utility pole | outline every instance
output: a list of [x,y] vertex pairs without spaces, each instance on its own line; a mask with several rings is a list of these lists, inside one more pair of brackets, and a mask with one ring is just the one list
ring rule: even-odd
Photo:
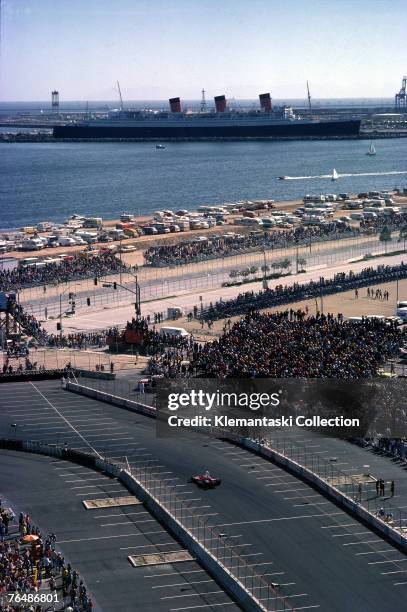
[[135,303],[136,314],[139,316],[141,316],[141,305],[140,288],[140,284],[139,286],[137,275],[135,276],[136,282],[136,305]]
[[265,244],[263,247],[263,289],[268,289],[267,274],[267,266],[266,253]]
[[62,292],[59,296],[59,303],[60,307],[59,311],[60,329],[60,339],[62,339],[63,332],[62,331],[62,294],[63,296]]
[[[119,287],[135,295],[136,296],[135,305],[135,309],[137,316],[141,316],[141,299],[140,286],[138,282],[138,278],[137,275],[133,275],[135,279],[135,290],[130,289],[126,286],[116,282],[113,283],[115,289]],[[112,283],[104,283],[103,287],[111,287]]]
[[119,245],[120,264],[120,273],[119,271],[120,277],[120,284],[122,284],[122,238],[120,238]]

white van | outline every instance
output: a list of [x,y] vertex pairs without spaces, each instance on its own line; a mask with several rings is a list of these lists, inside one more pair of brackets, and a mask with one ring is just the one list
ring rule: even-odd
[[263,217],[262,219],[262,223],[264,227],[273,227],[276,225],[276,221],[274,218],[270,217]]
[[76,240],[68,236],[60,236],[58,240],[59,245],[62,246],[74,246],[77,244]]
[[77,231],[75,235],[81,237],[87,244],[91,244],[97,242],[97,234],[95,233],[84,231]]
[[347,317],[347,321],[351,323],[358,324],[363,323],[364,319],[364,317],[358,316],[349,316],[351,317]]
[[405,322],[407,322],[407,307],[396,308],[396,315]]
[[38,238],[28,238],[23,240],[22,242],[21,249],[24,251],[39,250],[44,248],[44,244],[42,240]]
[[162,327],[159,331],[160,336],[161,335],[167,335],[173,338],[185,338],[190,336],[190,335],[184,328],[172,327]]
[[238,223],[238,219],[235,220],[235,224],[246,226],[261,226],[262,222],[260,218],[241,217],[243,218],[240,218]]

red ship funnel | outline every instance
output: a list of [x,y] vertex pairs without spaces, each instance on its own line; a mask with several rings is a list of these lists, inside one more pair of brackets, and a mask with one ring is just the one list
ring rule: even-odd
[[169,99],[170,109],[172,113],[181,113],[182,111],[181,106],[181,102],[179,97],[177,97]]
[[264,111],[271,111],[272,109],[272,105],[270,93],[259,94],[260,105],[261,107]]
[[214,98],[216,110],[216,112],[220,113],[226,111],[226,97],[223,95],[219,96],[215,96]]

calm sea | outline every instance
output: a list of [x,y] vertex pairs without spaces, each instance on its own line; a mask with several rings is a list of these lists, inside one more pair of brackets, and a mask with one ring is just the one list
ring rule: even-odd
[[[369,141],[342,141],[167,143],[165,150],[156,150],[154,143],[24,143],[0,144],[0,229],[6,229],[29,225],[46,220],[61,222],[74,213],[112,218],[117,218],[121,212],[144,213],[162,209],[193,209],[202,204],[233,202],[241,199],[272,198],[279,200],[297,199],[308,193],[328,193],[351,192],[407,186],[407,139],[390,139],[375,141],[377,155],[373,157],[366,156]],[[331,174],[333,168],[345,175],[335,182],[320,176]],[[281,181],[276,178],[282,175],[302,178]]]

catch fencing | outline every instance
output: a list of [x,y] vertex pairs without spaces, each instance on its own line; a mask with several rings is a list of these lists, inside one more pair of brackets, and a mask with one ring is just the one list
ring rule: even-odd
[[304,444],[292,439],[283,436],[270,434],[271,435],[253,440],[277,452],[311,471],[332,486],[374,515],[382,520],[405,536],[407,532],[407,512],[394,504],[392,497],[380,496],[376,489],[376,479],[369,471],[370,466],[366,465],[363,469],[363,473],[357,476],[347,474],[335,465],[337,459],[333,457],[327,459],[313,452]]

